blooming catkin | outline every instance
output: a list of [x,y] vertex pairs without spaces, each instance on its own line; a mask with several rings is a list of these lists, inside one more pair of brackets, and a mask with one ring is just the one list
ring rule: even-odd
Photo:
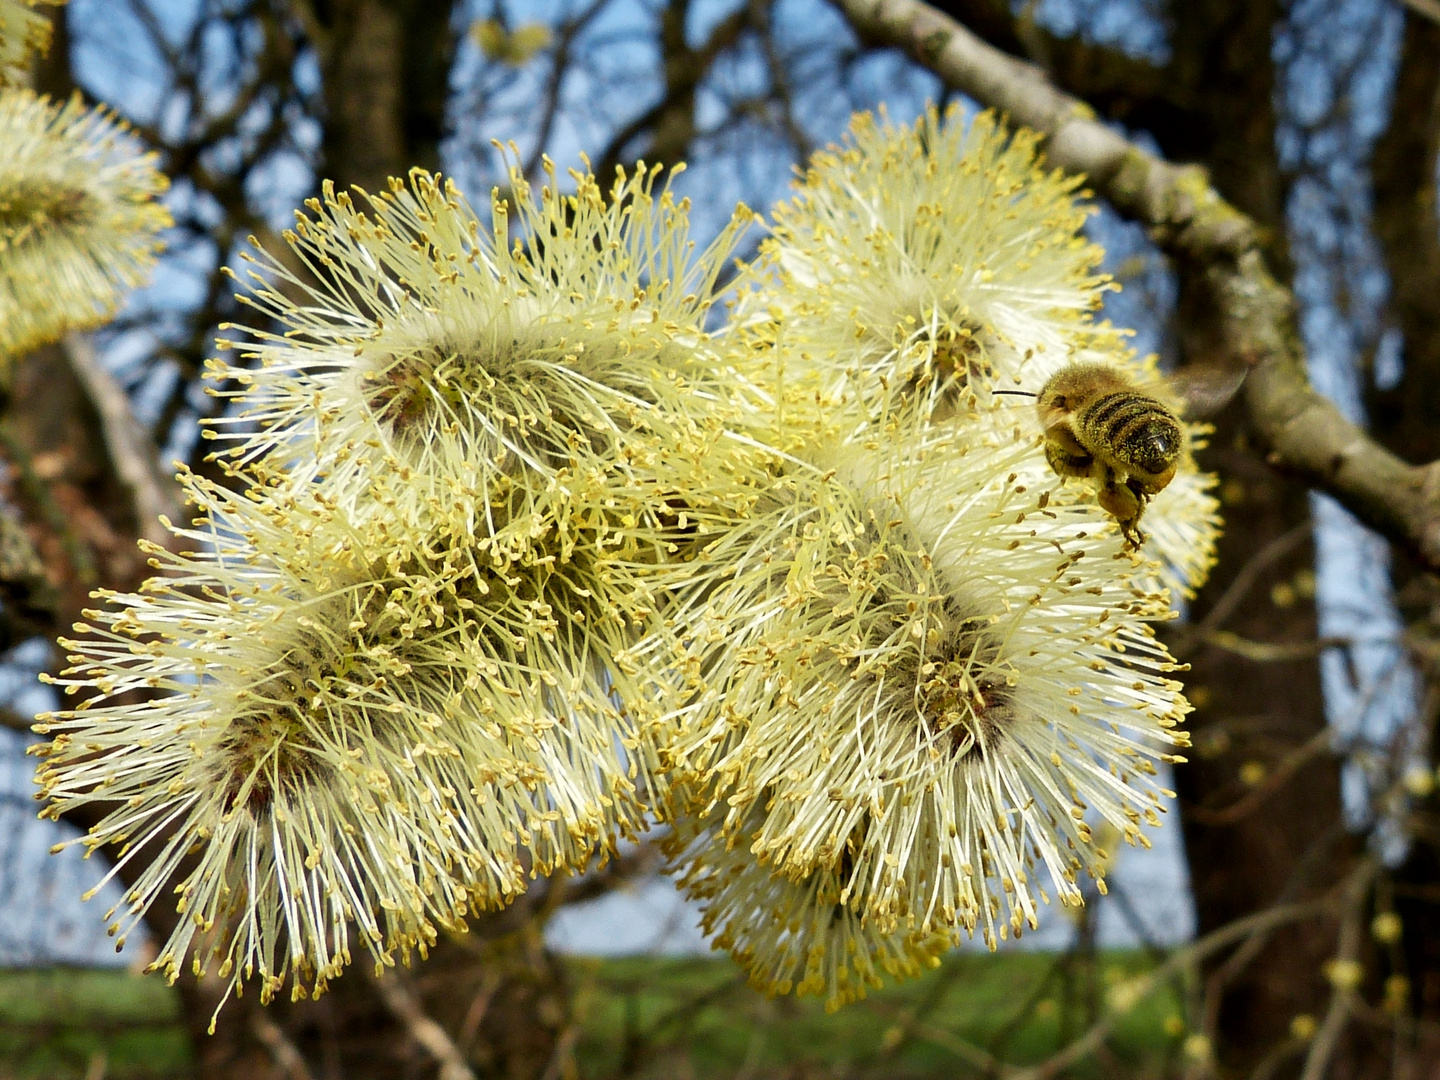
[[50,47],[53,31],[50,19],[34,10],[35,0],[0,0],[0,86],[20,84],[24,82],[31,56],[36,53],[45,54]]
[[[87,617],[61,684],[92,696],[80,708],[45,718],[40,779],[53,813],[123,799],[83,840],[88,847],[122,845],[121,863],[146,859],[115,932],[122,936],[178,880],[182,919],[154,964],[173,978],[185,960],[237,983],[255,976],[266,999],[289,980],[296,995],[319,990],[349,961],[353,933],[381,964],[427,944],[470,912],[507,904],[533,875],[578,871],[644,822],[638,795],[657,786],[653,733],[674,676],[629,661],[632,644],[665,656],[680,652],[658,615],[669,560],[747,502],[765,453],[726,434],[721,401],[686,381],[707,355],[698,319],[711,299],[687,259],[682,207],[662,196],[656,222],[644,217],[652,173],[618,205],[552,206],[525,238],[542,255],[501,248],[521,283],[496,273],[496,250],[471,248],[468,279],[447,258],[479,234],[457,194],[416,173],[410,195],[377,204],[438,238],[418,263],[416,231],[397,241],[400,218],[350,219],[328,237],[375,246],[311,253],[331,304],[278,311],[309,336],[262,338],[259,373],[225,370],[248,384],[241,438],[220,455],[240,494],[189,475],[184,478],[204,527],[176,530],[195,550],[182,556],[153,551],[161,576]],[[666,313],[689,312],[686,328],[643,307],[647,288],[660,298],[686,286]],[[647,257],[634,263],[597,264],[612,239]],[[369,324],[336,311],[346,297],[358,313],[369,271]],[[356,364],[382,356],[379,374]]]
[[[841,901],[847,875],[845,858],[792,879],[760,863],[744,844],[727,835],[712,817],[683,815],[664,842],[679,888],[700,907],[702,929],[745,970],[752,985],[765,993],[820,996],[830,1012],[881,985],[885,974],[897,979],[914,977],[939,964],[939,959],[954,942],[949,932],[919,933],[902,927],[886,931]],[[752,807],[748,822],[757,824],[762,812]]]
[[[672,867],[742,964],[771,992],[817,992],[833,1003],[865,992],[847,955],[883,956],[899,942],[925,943],[977,932],[990,944],[1037,926],[1042,902],[1082,903],[1082,875],[1103,889],[1109,855],[1096,844],[1094,828],[1141,845],[1165,808],[1155,765],[1189,742],[1177,726],[1189,708],[1151,624],[1169,618],[1172,592],[1189,592],[1208,571],[1217,526],[1209,481],[1189,462],[1149,507],[1150,542],[1131,552],[1087,483],[1068,483],[1049,467],[1035,407],[995,395],[995,389],[1037,390],[1057,370],[1080,359],[1109,363],[1142,383],[1155,375],[1094,312],[1109,280],[1095,272],[1101,253],[1077,234],[1087,212],[1075,202],[1076,183],[1040,169],[1031,136],[1006,132],[986,113],[965,124],[955,111],[899,129],[857,117],[848,146],[816,155],[793,201],[781,208],[734,311],[732,364],[752,391],[751,432],[787,451],[789,463],[747,521],[708,548],[682,604],[696,689],[661,753],[695,803],[678,809],[680,837],[697,837]],[[816,931],[804,936],[805,976],[790,976],[800,925],[792,912],[819,897],[849,941]],[[755,901],[718,882],[744,877],[744,889],[770,898],[786,931],[757,948]],[[699,869],[706,858],[727,869],[728,879]]]
[[756,452],[725,437],[727,387],[704,325],[718,274],[750,215],[743,211],[706,251],[694,255],[683,202],[656,186],[659,170],[642,167],[604,192],[593,176],[574,172],[575,194],[562,195],[550,164],[538,204],[517,168],[507,196],[493,195],[489,224],[483,225],[452,183],[418,171],[375,197],[326,190],[286,238],[313,276],[302,279],[274,259],[264,269],[287,284],[289,296],[255,273],[249,303],[284,327],[284,332],[253,334],[255,370],[217,365],[217,378],[241,384],[242,412],[214,434],[229,443],[228,459],[325,475],[326,490],[365,492],[380,475],[402,478],[395,495],[424,510],[436,503],[470,535],[515,554],[529,544],[532,531],[580,517],[601,531],[596,541],[660,562],[675,542],[727,522],[750,496],[743,483]]
[[[740,404],[720,352],[704,325],[724,262],[751,216],[743,207],[712,245],[697,254],[688,235],[687,204],[658,184],[658,167],[619,173],[607,192],[590,173],[571,173],[575,193],[564,195],[550,163],[538,201],[517,167],[506,197],[493,194],[489,225],[483,225],[453,184],[418,170],[377,196],[326,191],[287,237],[299,262],[315,271],[303,280],[274,259],[261,260],[285,290],[252,273],[249,302],[285,329],[251,334],[253,369],[214,364],[216,378],[239,386],[237,412],[216,424],[221,462],[248,475],[283,476],[280,485],[313,483],[355,519],[374,518],[395,536],[424,536],[427,549],[495,566],[543,568],[567,596],[545,601],[564,671],[589,671],[609,687],[631,725],[624,744],[641,788],[662,789],[652,734],[678,676],[669,668],[678,629],[659,620],[671,583],[688,578],[687,559],[744,516],[769,480],[773,452],[737,434]],[[661,659],[641,671],[630,659],[632,652]]]
[[1099,874],[1087,816],[1110,821],[1128,841],[1144,843],[1143,824],[1155,825],[1162,795],[1153,763],[1187,741],[1175,726],[1187,710],[1169,658],[1147,624],[1169,616],[1164,597],[1143,588],[1144,559],[1125,553],[1090,501],[1073,492],[1055,492],[1035,438],[991,423],[997,410],[979,406],[983,414],[943,435],[900,430],[869,445],[832,447],[823,473],[776,506],[770,519],[717,555],[731,570],[728,583],[696,599],[694,640],[712,693],[710,711],[695,711],[669,752],[676,769],[712,786],[714,801],[730,807],[723,826],[776,872],[795,876],[834,866],[849,851],[839,899],[887,932],[899,927],[928,934],[960,925],[991,940],[1037,926],[1037,904],[1052,888],[1063,904],[1080,902],[1079,874]]
[[1035,132],[1006,130],[990,112],[966,120],[957,107],[943,117],[932,108],[912,126],[894,127],[865,113],[854,118],[845,145],[817,152],[803,174],[793,199],[773,208],[773,231],[746,277],[753,291],[741,296],[737,320],[763,336],[767,319],[784,337],[786,372],[801,399],[817,397],[823,404],[854,397],[871,411],[905,396],[939,409],[955,386],[985,386],[1013,377],[1024,360],[1040,351],[1066,356],[1080,337],[1115,336],[1090,324],[1111,279],[1096,272],[1104,252],[1078,235],[1089,211],[1074,198],[1080,181],[1040,167]]
[[[189,952],[200,971],[217,961],[222,978],[259,977],[264,998],[293,976],[297,990],[322,987],[349,959],[352,929],[378,960],[390,963],[393,949],[420,948],[471,910],[499,907],[523,890],[527,867],[547,872],[580,866],[611,833],[627,788],[600,718],[613,707],[588,672],[567,672],[533,628],[545,597],[523,596],[519,570],[490,575],[478,566],[454,567],[365,534],[322,506],[269,495],[264,501],[234,500],[202,530],[179,530],[201,548],[191,556],[153,552],[165,576],[89,615],[60,684],[98,694],[77,710],[47,718],[41,728],[52,735],[39,776],[55,814],[89,803],[118,804],[85,838],[86,847],[123,844],[118,866],[140,857],[149,864],[127,893],[128,916],[114,929],[121,934],[175,885],[183,918],[153,965],[174,977]],[[577,708],[594,709],[591,723],[572,723]]]
[[151,155],[138,152],[121,123],[101,109],[88,109],[77,95],[61,106],[25,90],[0,90],[0,143],[6,150],[0,161],[0,356],[15,356],[71,332],[99,325],[112,316],[126,290],[140,283],[159,250],[158,234],[171,223],[167,210],[155,200],[168,184]]
[[[1093,317],[1114,282],[1097,271],[1104,252],[1080,233],[1090,211],[1077,197],[1078,179],[1043,169],[1035,132],[1007,129],[988,111],[968,118],[954,105],[942,115],[932,107],[912,125],[896,126],[863,113],[854,119],[844,145],[816,153],[791,199],[773,209],[774,230],[741,280],[745,286],[734,311],[735,335],[747,346],[734,352],[736,365],[758,389],[768,429],[758,436],[788,450],[878,423],[898,410],[914,410],[935,424],[951,419],[966,389],[984,402],[997,390],[1036,394],[1054,371],[1079,360],[1110,364],[1144,387],[1159,380],[1152,358],[1141,362],[1125,344],[1126,334]],[[1213,559],[1218,504],[1187,454],[1173,483],[1147,511],[1148,554],[1162,565],[1155,580],[1187,596],[1202,584]]]

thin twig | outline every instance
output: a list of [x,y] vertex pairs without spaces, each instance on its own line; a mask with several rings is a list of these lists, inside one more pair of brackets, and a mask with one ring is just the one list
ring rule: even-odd
[[1287,783],[1300,768],[1329,749],[1332,744],[1333,732],[1328,726],[1316,732],[1310,739],[1283,758],[1270,776],[1253,790],[1229,806],[1214,811],[1198,806],[1187,806],[1184,812],[1190,820],[1209,826],[1229,825],[1238,822],[1256,810],[1267,799]]
[[812,149],[811,140],[796,119],[790,74],[776,45],[771,9],[771,0],[750,0],[751,21],[756,28],[769,72],[772,89],[780,110],[780,122],[798,157],[802,159],[808,157]]
[[[1200,1013],[1201,1019],[1200,1031],[1209,1039],[1212,1046],[1218,1043],[1218,1029],[1222,999],[1227,988],[1255,959],[1270,941],[1274,928],[1250,936],[1217,968],[1211,972],[1205,981]],[[1310,878],[1343,830],[1343,824],[1337,819],[1310,843],[1295,864],[1278,894],[1272,902],[1272,907],[1286,904],[1308,887]]]
[[580,1025],[573,1021],[564,1028],[555,1044],[548,1064],[540,1080],[560,1080],[566,1062],[570,1060],[575,1045],[581,1033]]
[[556,39],[550,75],[547,79],[539,112],[541,118],[532,153],[523,166],[523,175],[533,180],[537,178],[542,159],[549,148],[550,138],[558,115],[563,83],[570,73],[572,49],[577,39],[602,11],[609,0],[595,0],[574,18],[566,19],[560,27]]
[[901,1037],[897,1039],[884,1039],[877,1049],[852,1061],[848,1070],[839,1076],[858,1076],[867,1072],[864,1066],[876,1062],[892,1061],[897,1058],[907,1045],[916,1038],[919,1027],[923,1026],[944,1000],[955,983],[961,979],[965,968],[961,963],[952,961],[945,966],[920,1001],[903,1008],[888,1007],[877,1001],[873,1007],[882,1016],[894,1015],[899,1022]]
[[472,1000],[458,1033],[457,1044],[467,1051],[472,1050],[479,1035],[481,1026],[496,993],[502,984],[503,980],[500,974],[491,967],[486,967],[482,974],[480,988]]
[[276,1065],[289,1080],[313,1080],[302,1054],[281,1028],[263,1009],[256,1008],[251,1011],[250,1020],[251,1031],[270,1053]]
[[1304,1043],[1293,1037],[1278,1043],[1264,1056],[1251,1074],[1249,1080],[1270,1080],[1277,1075],[1282,1067],[1304,1047]]
[[1354,639],[1342,636],[1329,636],[1301,642],[1261,642],[1248,639],[1229,631],[1217,630],[1204,635],[1202,639],[1205,644],[1257,663],[1276,663],[1311,658],[1330,649],[1359,644]]
[[411,1038],[426,1051],[440,1066],[440,1080],[476,1080],[476,1076],[455,1044],[441,1025],[426,1013],[418,997],[398,972],[387,972],[373,980],[382,1001],[390,1012],[403,1024]]
[[1300,1080],[1323,1080],[1339,1039],[1349,1021],[1358,996],[1359,961],[1364,938],[1364,913],[1370,885],[1379,868],[1375,859],[1365,859],[1347,884],[1344,910],[1342,914],[1336,959],[1331,970],[1333,988],[1330,1006],[1312,1043]]
[[1012,1071],[981,1048],[942,1029],[928,1024],[907,1022],[902,1019],[900,1023],[907,1033],[922,1041],[927,1042],[984,1071],[986,1075],[1005,1076]]
[[[1216,952],[1253,935],[1266,933],[1279,926],[1313,917],[1333,910],[1336,901],[1328,898],[1274,907],[1234,921],[1173,954],[1164,964],[1143,976],[1141,982],[1144,987],[1149,987]],[[1000,1074],[1012,1080],[1047,1080],[1090,1055],[1110,1035],[1124,1010],[1112,1009],[1091,1026],[1089,1030],[1046,1061],[1026,1069],[1008,1071]]]
[[1275,538],[1249,557],[1221,596],[1210,608],[1199,622],[1181,629],[1175,636],[1174,646],[1178,655],[1196,640],[1221,629],[1223,625],[1245,600],[1251,590],[1274,564],[1288,555],[1309,537],[1313,523],[1307,520]]
[[128,397],[110,373],[100,364],[88,339],[71,334],[63,340],[64,354],[99,418],[102,436],[116,476],[129,493],[140,535],[154,543],[164,545],[173,538],[160,522],[161,516],[176,519],[181,504],[175,483],[164,476],[157,464],[158,455],[150,439],[133,414]]

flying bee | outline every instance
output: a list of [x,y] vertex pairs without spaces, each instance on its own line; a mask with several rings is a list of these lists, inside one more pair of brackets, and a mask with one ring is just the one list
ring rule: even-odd
[[1143,387],[1125,372],[1104,363],[1084,362],[1071,364],[1052,375],[1037,394],[1015,391],[997,391],[1033,396],[1044,432],[1046,460],[1058,476],[1096,479],[1101,484],[1097,502],[1116,519],[1129,547],[1137,548],[1146,540],[1138,525],[1149,499],[1169,485],[1188,450],[1188,437],[1181,415],[1193,418],[1218,412],[1237,392],[1246,372],[1203,366],[1186,370],[1153,389]]

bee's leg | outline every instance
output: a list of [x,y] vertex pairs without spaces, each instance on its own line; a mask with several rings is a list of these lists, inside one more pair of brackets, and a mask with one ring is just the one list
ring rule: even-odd
[[1146,496],[1133,490],[1128,484],[1118,483],[1113,474],[1107,470],[1106,482],[1099,492],[1098,501],[1103,509],[1115,517],[1126,540],[1126,547],[1133,549],[1138,548],[1147,539],[1137,526],[1143,512]]
[[1045,454],[1047,462],[1055,473],[1063,477],[1091,477],[1094,470],[1094,458],[1089,455],[1073,453],[1053,441],[1047,440],[1045,444]]
[[1130,524],[1136,538],[1134,546],[1138,547],[1146,538],[1145,534],[1138,529],[1138,522],[1153,494],[1167,486],[1175,471],[1173,467],[1166,473],[1161,475],[1157,482],[1157,478],[1141,478],[1133,476],[1127,481],[1127,486],[1136,498],[1138,505],[1135,515]]
[[1177,471],[1173,464],[1166,469],[1159,473],[1149,474],[1131,473],[1125,484],[1143,500],[1150,496],[1156,494],[1168,486]]

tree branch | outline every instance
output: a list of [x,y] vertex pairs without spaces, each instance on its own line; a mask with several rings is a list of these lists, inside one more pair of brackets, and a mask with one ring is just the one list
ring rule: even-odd
[[160,522],[162,516],[176,518],[181,504],[174,482],[164,475],[157,464],[157,453],[147,434],[135,419],[125,392],[100,364],[88,339],[71,334],[63,342],[64,353],[82,388],[99,417],[104,444],[113,464],[116,477],[129,493],[139,535],[157,544],[167,545],[173,538]]
[[751,15],[748,7],[742,6],[717,23],[700,48],[691,48],[685,39],[690,0],[678,0],[661,11],[659,41],[665,90],[660,102],[623,127],[610,141],[595,169],[595,175],[608,184],[616,168],[629,153],[628,145],[646,130],[650,132],[649,145],[641,156],[652,164],[658,163],[670,166],[683,159],[696,133],[695,108],[698,89],[720,55],[735,45],[750,26]]
[[1358,992],[1362,971],[1360,963],[1365,936],[1363,926],[1370,886],[1379,868],[1372,860],[1366,860],[1347,885],[1336,956],[1327,972],[1333,987],[1330,1005],[1310,1048],[1300,1080],[1323,1080],[1342,1035],[1360,999]]
[[475,1074],[444,1028],[425,1012],[419,997],[400,973],[387,972],[373,980],[378,993],[388,1010],[403,1024],[413,1040],[428,1052],[440,1067],[440,1080],[476,1080]]
[[250,1024],[252,1032],[272,1056],[274,1062],[286,1080],[312,1080],[312,1076],[301,1053],[282,1028],[261,1008],[253,1008],[250,1012]]
[[1435,22],[1440,24],[1440,0],[1400,0],[1403,5],[1413,11]]
[[1169,978],[1232,944],[1265,934],[1285,925],[1314,918],[1334,911],[1335,898],[1326,899],[1274,906],[1233,922],[1172,953],[1165,963],[1126,984],[1118,985],[1111,993],[1111,1008],[1084,1033],[1042,1063],[1028,1068],[1010,1070],[1002,1074],[1015,1080],[1051,1080],[1087,1057],[1099,1047],[1133,1006]]
[[1012,120],[1048,135],[1048,160],[1068,172],[1083,174],[1121,213],[1150,226],[1158,244],[1203,274],[1219,304],[1221,335],[1231,363],[1251,368],[1244,395],[1249,417],[1269,463],[1325,491],[1431,569],[1440,569],[1440,462],[1411,467],[1377,444],[1310,386],[1296,329],[1294,297],[1265,266],[1256,225],[1217,194],[1199,167],[1174,165],[1147,153],[1096,120],[1090,106],[1055,89],[1038,68],[1002,53],[920,0],[833,0],[868,43],[901,48],[956,89],[1008,114]]
[[1025,58],[1045,70],[1054,84],[1082,97],[1106,115],[1118,120],[1141,120],[1140,126],[1195,123],[1196,89],[1191,79],[1178,77],[1172,66],[1129,55],[1119,48],[1090,41],[1079,35],[1064,37],[1049,32],[1034,16],[1035,4],[1024,4],[1018,9],[1007,0],[938,0],[932,5],[999,50]]

